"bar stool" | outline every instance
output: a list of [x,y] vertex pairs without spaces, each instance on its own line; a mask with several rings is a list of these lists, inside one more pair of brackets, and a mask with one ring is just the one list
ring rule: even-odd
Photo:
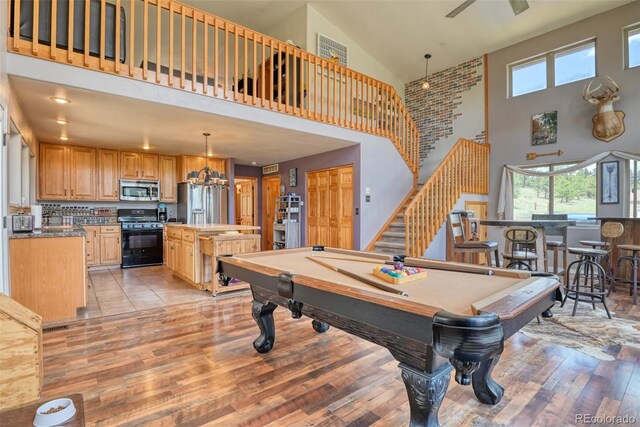
[[576,269],[572,283],[567,282],[564,287],[565,291],[565,295],[561,305],[563,308],[568,298],[575,301],[571,316],[575,316],[577,308],[578,302],[585,302],[591,303],[594,310],[596,301],[602,302],[609,318],[612,319],[606,303],[606,297],[607,293],[605,286],[607,275],[604,269],[600,264],[601,259],[609,253],[606,250],[593,248],[573,248],[569,247],[568,253],[576,255],[580,258],[568,265],[570,271],[575,264]]
[[[616,268],[616,275],[611,282],[610,291],[615,291],[615,284],[626,284],[630,285],[630,293],[633,297],[633,304],[637,306],[638,290],[638,271],[640,264],[640,245],[626,244],[621,244],[617,246],[619,250],[630,251],[632,255],[619,256]],[[618,273],[623,262],[628,262],[631,264],[632,272],[632,280],[624,279],[617,277],[617,271]]]
[[[537,261],[538,255],[533,249],[538,238],[538,232],[532,227],[522,227],[515,226],[504,229],[505,246],[505,250],[502,254],[503,258],[510,262],[504,268],[517,269],[524,269],[530,271],[538,270]],[[531,267],[534,261],[536,264],[535,269]]]
[[466,262],[466,253],[484,253],[487,261],[487,266],[492,266],[491,258],[492,252],[495,257],[495,267],[500,267],[499,250],[499,246],[497,242],[493,241],[470,241],[466,239],[462,222],[462,218],[460,213],[448,213],[448,225],[453,245],[453,249],[454,253],[461,253],[463,258],[463,262]]
[[[553,270],[550,272],[556,275],[562,277],[565,282],[568,281],[567,267],[568,263],[568,254],[566,240],[567,242],[567,227],[545,227],[546,243],[546,250],[552,252],[553,256]],[[532,214],[532,220],[568,220],[568,214]],[[548,236],[561,236],[563,240],[550,240]],[[559,268],[560,258],[560,254],[562,254],[562,269]]]

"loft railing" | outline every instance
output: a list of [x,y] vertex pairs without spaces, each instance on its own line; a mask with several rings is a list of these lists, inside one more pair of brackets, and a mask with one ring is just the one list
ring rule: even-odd
[[392,86],[300,49],[203,11],[175,1],[162,0],[75,0],[10,0],[8,49],[17,53],[154,83],[325,123],[390,138],[415,176],[419,166],[419,134],[401,99]]
[[489,160],[490,146],[465,139],[459,139],[457,143],[422,187],[405,210],[404,219],[406,230],[406,249],[407,255],[414,257],[422,256],[445,221],[447,215],[454,207],[462,193],[488,194],[489,186]]

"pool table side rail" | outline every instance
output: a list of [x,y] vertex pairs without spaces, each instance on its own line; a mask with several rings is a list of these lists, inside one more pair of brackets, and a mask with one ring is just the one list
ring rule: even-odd
[[556,289],[560,287],[560,282],[554,278],[545,277],[541,277],[524,286],[517,288],[497,301],[491,301],[491,298],[486,298],[472,304],[472,308],[475,314],[483,312],[489,312],[497,314],[501,320],[506,320],[514,318],[523,313],[532,306],[541,301],[549,299],[550,294],[555,294]]
[[[433,306],[417,303],[398,295],[369,291],[364,289],[340,285],[320,279],[309,277],[296,273],[293,277],[295,283],[324,291],[337,293],[348,297],[381,305],[410,313],[428,317],[432,317],[437,312],[444,308]],[[277,287],[278,276],[289,271],[263,266],[241,258],[233,256],[220,258],[221,265],[219,269],[226,275],[240,279],[256,286]],[[243,269],[265,276],[269,277],[271,285],[254,281],[247,274],[242,271]],[[236,266],[239,270],[232,267]]]
[[531,277],[531,273],[527,271],[492,267],[446,261],[442,261],[420,258],[411,258],[407,257],[404,261],[406,265],[414,265],[420,267],[442,270],[468,273],[486,275],[491,275],[525,279]]

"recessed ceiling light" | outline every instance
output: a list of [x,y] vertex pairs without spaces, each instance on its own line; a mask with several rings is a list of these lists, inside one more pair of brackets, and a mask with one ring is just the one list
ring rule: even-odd
[[67,104],[71,102],[70,100],[62,97],[51,97],[50,99],[55,102],[61,104]]
[[69,122],[65,119],[60,118],[62,119],[57,119],[56,122],[61,125],[69,124],[67,123]]
[[149,150],[150,148],[150,146],[143,146],[142,148],[145,150]]
[[253,161],[250,163],[253,165],[257,165],[257,162]]
[[69,140],[70,138],[67,136],[60,136],[60,138],[58,139],[65,141]]

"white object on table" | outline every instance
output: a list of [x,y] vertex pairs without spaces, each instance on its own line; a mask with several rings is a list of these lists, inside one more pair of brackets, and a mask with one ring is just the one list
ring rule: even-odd
[[[75,415],[76,409],[71,399],[67,398],[60,398],[45,403],[38,408],[33,423],[33,425],[37,427],[48,427],[58,425],[65,422]],[[49,414],[45,413],[52,408],[56,408],[62,406],[64,409]]]
[[33,217],[34,225],[34,229],[41,229],[42,227],[42,206],[40,205],[31,205],[31,214]]

